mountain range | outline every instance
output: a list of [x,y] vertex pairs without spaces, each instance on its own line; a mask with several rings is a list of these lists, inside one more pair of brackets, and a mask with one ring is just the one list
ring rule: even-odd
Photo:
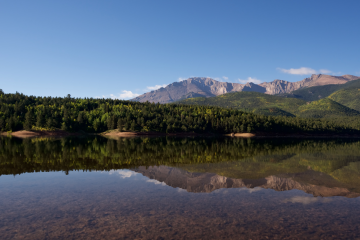
[[256,92],[234,92],[212,97],[199,97],[180,100],[178,103],[189,105],[214,106],[237,109],[262,115],[283,116],[296,116],[304,118],[323,118],[342,119],[345,117],[356,117],[356,119],[347,119],[347,121],[356,121],[360,115],[360,79],[349,81],[344,84],[334,84],[319,86],[309,87],[297,90],[289,93],[273,95]]
[[146,102],[146,101],[164,103],[170,103],[189,98],[202,97],[213,97],[233,92],[254,92],[263,93],[271,95],[280,94],[285,94],[293,92],[297,90],[312,87],[320,86],[345,84],[349,82],[360,78],[356,76],[350,75],[336,76],[320,74],[313,74],[312,76],[297,82],[291,82],[277,79],[271,82],[266,82],[259,84],[249,82],[245,84],[225,82],[220,82],[210,78],[195,77],[179,82],[175,82],[159,89],[141,95],[131,100],[133,101]]

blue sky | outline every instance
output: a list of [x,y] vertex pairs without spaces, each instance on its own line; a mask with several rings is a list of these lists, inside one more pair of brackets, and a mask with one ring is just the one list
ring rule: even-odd
[[315,73],[324,73],[336,75],[350,74],[360,76],[360,44],[359,17],[360,1],[233,1],[184,1],[139,1],[135,0],[97,1],[86,0],[66,1],[20,1],[0,0],[0,88],[7,93],[21,92],[28,95],[45,96],[64,96],[69,93],[74,97],[106,97],[129,98],[156,88],[191,76],[210,77],[229,82],[242,82],[251,81],[260,82],[281,79],[291,81],[298,81]]

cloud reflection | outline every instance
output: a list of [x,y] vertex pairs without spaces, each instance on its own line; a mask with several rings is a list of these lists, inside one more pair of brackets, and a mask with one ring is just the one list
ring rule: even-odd
[[251,193],[263,190],[263,188],[257,187],[253,188],[249,188],[243,187],[244,188],[240,188],[239,191],[249,191],[247,192]]
[[109,175],[115,174],[119,174],[121,179],[129,178],[138,174],[140,174],[129,170],[111,170],[107,173],[109,173]]
[[177,192],[179,193],[183,193],[188,191],[186,190],[181,188],[177,188]]
[[150,179],[145,182],[148,182],[153,183],[157,185],[160,185],[165,186],[167,185],[163,182],[161,182],[157,180],[153,179]]

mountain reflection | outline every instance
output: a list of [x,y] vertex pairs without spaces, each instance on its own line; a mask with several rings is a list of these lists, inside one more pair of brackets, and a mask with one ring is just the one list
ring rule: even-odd
[[91,137],[54,139],[48,138],[23,139],[0,137],[0,175],[34,172],[63,171],[67,174],[72,170],[93,171],[107,171],[119,169],[129,169],[170,186],[184,189],[190,192],[210,192],[222,188],[247,188],[252,189],[256,187],[281,191],[296,189],[318,196],[328,197],[333,196],[358,197],[360,193],[360,141],[352,139],[309,140],[303,139],[249,139],[227,138],[136,138],[115,140],[96,136]]
[[310,170],[301,173],[291,174],[281,174],[281,176],[270,176],[265,178],[255,179],[238,179],[230,178],[212,173],[192,173],[178,168],[163,166],[153,167],[140,167],[133,170],[151,179],[154,179],[171,187],[184,189],[189,192],[202,193],[209,193],[215,190],[223,188],[247,188],[252,189],[256,188],[271,189],[278,191],[284,191],[296,189],[301,190],[314,196],[328,197],[335,196],[341,196],[353,198],[360,196],[360,193],[349,190],[343,184],[338,182],[329,175]]

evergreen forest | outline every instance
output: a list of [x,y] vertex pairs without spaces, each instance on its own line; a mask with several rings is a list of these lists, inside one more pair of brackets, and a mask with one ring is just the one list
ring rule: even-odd
[[42,97],[28,96],[19,93],[7,94],[0,90],[0,131],[35,130],[51,130],[60,129],[71,132],[98,133],[114,129],[121,131],[176,133],[182,132],[209,133],[215,134],[256,132],[267,133],[282,133],[287,134],[291,133],[328,134],[338,133],[349,134],[360,134],[360,127],[357,121],[350,122],[344,121],[333,121],[329,119],[317,119],[286,116],[267,116],[241,110],[213,106],[189,105],[181,103],[175,104],[144,103],[112,99],[73,98],[69,95],[63,98],[59,97]]

